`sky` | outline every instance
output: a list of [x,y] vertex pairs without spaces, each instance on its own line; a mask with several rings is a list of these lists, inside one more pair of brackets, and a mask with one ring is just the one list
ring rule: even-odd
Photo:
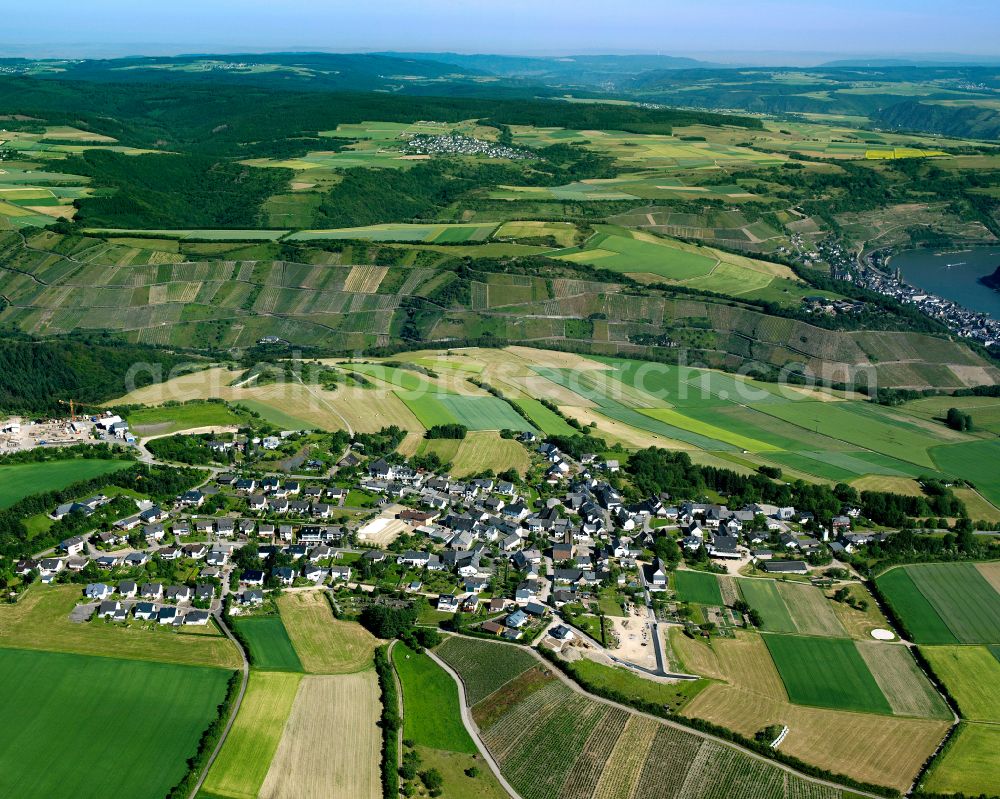
[[202,52],[242,52],[310,49],[335,52],[357,52],[387,50],[544,55],[607,53],[657,53],[709,57],[717,62],[814,63],[849,55],[889,57],[947,53],[980,56],[1000,56],[1000,4],[994,0],[961,0],[949,4],[934,0],[560,0],[305,0],[47,0],[33,9],[18,3],[18,11],[6,14],[0,34],[0,56],[108,56]]

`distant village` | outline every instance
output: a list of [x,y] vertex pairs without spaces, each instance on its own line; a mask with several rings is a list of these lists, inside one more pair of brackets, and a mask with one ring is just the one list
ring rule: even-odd
[[416,135],[407,142],[406,148],[410,153],[430,155],[456,155],[479,156],[496,159],[523,160],[535,157],[531,152],[508,145],[453,133],[433,136],[422,134]]

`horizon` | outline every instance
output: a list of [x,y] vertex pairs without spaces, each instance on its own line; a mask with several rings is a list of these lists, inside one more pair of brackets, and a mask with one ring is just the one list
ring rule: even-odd
[[808,3],[764,0],[750,8],[736,0],[720,0],[707,9],[674,0],[634,0],[609,19],[605,6],[593,0],[553,0],[541,7],[526,0],[512,0],[501,10],[480,1],[435,0],[419,4],[411,0],[389,0],[369,9],[309,0],[289,0],[279,9],[264,0],[212,0],[208,3],[177,0],[166,8],[137,8],[123,0],[102,0],[84,7],[66,0],[52,0],[45,26],[25,17],[9,20],[0,47],[1,57],[48,58],[108,58],[138,55],[220,54],[294,52],[372,53],[391,51],[403,53],[451,53],[526,56],[665,54],[723,63],[802,66],[844,59],[882,59],[980,61],[1000,58],[993,31],[1000,29],[1000,7],[984,0],[968,0],[961,14],[944,15],[930,0],[887,0],[874,9],[862,0],[813,0]]

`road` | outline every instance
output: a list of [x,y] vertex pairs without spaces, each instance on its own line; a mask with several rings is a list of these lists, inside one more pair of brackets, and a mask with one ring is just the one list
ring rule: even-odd
[[512,799],[522,799],[506,779],[502,773],[499,766],[481,738],[479,731],[468,706],[463,683],[460,676],[446,663],[438,657],[435,653],[428,649],[425,653],[444,670],[457,683],[460,705],[460,710],[463,722],[470,735],[475,742],[481,754],[502,787]]
[[666,659],[664,654],[659,622],[652,604],[652,598],[650,590],[646,581],[644,569],[642,564],[638,564],[638,570],[644,594],[651,630],[651,637],[657,664],[657,673],[661,675],[668,675],[668,671],[666,667]]
[[223,580],[219,608],[212,613],[219,627],[238,649],[242,657],[241,678],[241,686],[232,708],[228,721],[212,753],[208,759],[196,784],[189,795],[189,799],[195,799],[202,787],[210,770],[223,746],[229,734],[236,719],[246,692],[249,674],[249,663],[246,652],[226,624],[221,610],[224,606],[226,596],[229,592],[229,583],[228,578]]

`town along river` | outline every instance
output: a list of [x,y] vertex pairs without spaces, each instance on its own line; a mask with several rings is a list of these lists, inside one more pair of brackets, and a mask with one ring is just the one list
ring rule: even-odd
[[919,249],[904,252],[892,258],[889,265],[891,270],[900,269],[905,282],[917,288],[953,301],[970,310],[988,313],[995,319],[1000,319],[1000,292],[982,284],[979,279],[993,274],[1000,265],[1000,247],[977,247],[960,251],[955,249],[945,250]]

